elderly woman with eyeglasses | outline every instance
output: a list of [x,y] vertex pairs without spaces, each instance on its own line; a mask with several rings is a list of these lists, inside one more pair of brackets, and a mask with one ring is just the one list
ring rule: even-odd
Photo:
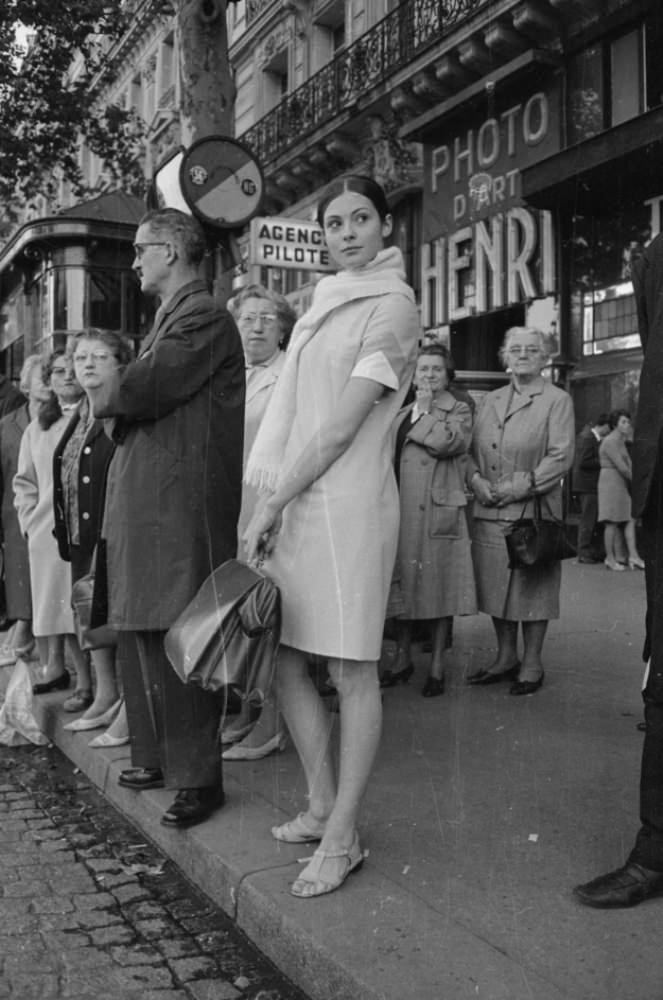
[[[246,361],[246,388],[243,465],[245,465],[267,407],[285,362],[285,349],[297,316],[285,297],[260,285],[254,284],[245,288],[229,305],[239,329]],[[221,730],[221,741],[225,748],[222,755],[224,760],[252,760],[259,759],[284,748],[286,740],[285,729],[272,694],[268,693],[256,723],[255,710],[250,704],[244,704],[238,716]],[[243,482],[240,515],[238,525],[238,551],[241,557],[246,554],[243,538],[259,498],[257,488]]]
[[[476,686],[511,680],[511,695],[526,695],[536,692],[545,680],[541,654],[549,619],[559,617],[560,563],[523,569],[509,569],[504,531],[517,519],[534,515],[534,496],[540,497],[543,517],[562,517],[562,479],[572,465],[574,452],[574,414],[570,396],[541,375],[550,355],[546,337],[539,329],[514,326],[506,332],[500,355],[511,377],[508,385],[487,394],[483,401],[475,425],[467,476],[474,494],[472,543],[479,610],[492,616],[497,640],[497,654],[494,662],[470,676],[467,682]],[[522,627],[523,653],[519,659],[517,647],[519,623]]]

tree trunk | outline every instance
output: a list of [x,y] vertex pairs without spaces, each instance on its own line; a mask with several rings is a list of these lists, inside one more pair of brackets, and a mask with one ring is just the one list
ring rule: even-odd
[[180,58],[181,96],[180,107],[181,143],[188,148],[196,139],[212,134],[232,135],[232,112],[235,94],[233,77],[229,66],[225,0],[179,0],[177,7],[177,30]]

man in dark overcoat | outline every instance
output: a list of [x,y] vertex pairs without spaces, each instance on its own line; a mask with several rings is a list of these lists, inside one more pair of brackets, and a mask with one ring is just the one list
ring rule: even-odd
[[645,706],[645,732],[640,781],[640,814],[641,826],[627,861],[622,867],[575,889],[576,896],[585,904],[601,908],[632,906],[652,896],[663,894],[663,438],[663,235],[657,235],[634,265],[632,274],[644,360],[640,380],[639,398],[633,449],[632,512],[634,518],[642,517],[647,598],[645,647],[643,657],[648,665],[643,693]]
[[217,734],[221,703],[217,697],[180,681],[164,654],[164,635],[214,568],[235,555],[241,492],[245,378],[242,345],[232,316],[214,301],[198,274],[205,250],[204,233],[195,219],[172,208],[150,212],[143,218],[136,233],[134,266],[143,292],[160,297],[153,327],[135,360],[126,367],[113,385],[93,401],[94,416],[115,417],[113,435],[118,445],[109,467],[103,535],[107,559],[109,624],[119,631],[125,693],[134,767],[121,773],[120,785],[138,790],[163,786],[180,790],[161,822],[178,828],[200,822],[223,803],[221,764]]
[[610,432],[609,415],[600,414],[593,425],[586,425],[577,436],[573,474],[573,491],[578,495],[580,507],[580,518],[578,526],[578,563],[594,563],[602,561],[602,557],[599,553],[600,546],[596,544],[595,535],[597,525],[598,505],[597,494],[600,469],[599,450],[600,441]]

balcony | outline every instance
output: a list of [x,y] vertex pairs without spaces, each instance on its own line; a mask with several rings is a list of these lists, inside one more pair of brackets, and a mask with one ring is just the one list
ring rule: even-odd
[[387,80],[486,4],[490,0],[406,0],[286,98],[275,108],[239,137],[265,166],[312,133],[348,110],[376,86],[385,84]]

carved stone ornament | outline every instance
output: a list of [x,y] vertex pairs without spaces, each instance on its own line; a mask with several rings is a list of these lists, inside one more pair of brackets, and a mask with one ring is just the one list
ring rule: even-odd
[[274,31],[266,37],[262,44],[258,49],[257,56],[257,61],[259,66],[265,65],[273,58],[276,53],[285,48],[293,42],[293,32],[292,25],[282,23],[276,27]]
[[381,115],[373,115],[368,118],[370,134],[362,146],[362,166],[387,192],[406,185],[423,186],[423,166],[422,149],[421,144],[403,141],[397,138],[395,122],[389,123]]

